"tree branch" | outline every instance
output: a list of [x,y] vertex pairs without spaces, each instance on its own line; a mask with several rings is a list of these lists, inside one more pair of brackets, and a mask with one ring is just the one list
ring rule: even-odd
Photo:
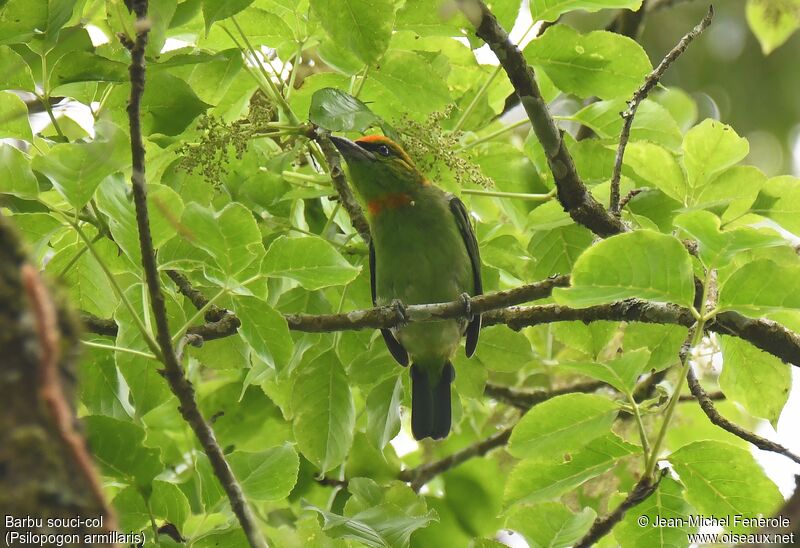
[[603,206],[594,198],[579,177],[572,158],[539,90],[533,71],[528,65],[519,49],[510,41],[508,35],[484,3],[480,0],[459,0],[459,5],[466,16],[475,27],[477,35],[489,45],[507,74],[530,120],[534,131],[542,146],[555,182],[559,201],[574,220],[601,237],[607,237],[627,230],[621,220],[607,212]]
[[610,532],[613,527],[624,518],[627,511],[647,499],[650,495],[654,493],[667,470],[665,468],[654,482],[650,477],[646,475],[641,478],[630,492],[624,501],[609,515],[601,518],[597,518],[590,529],[583,538],[574,545],[575,548],[580,548],[589,547],[593,545],[601,538]]
[[529,284],[517,288],[489,293],[471,298],[469,303],[470,311],[466,310],[466,303],[462,300],[442,303],[402,306],[386,306],[346,313],[325,315],[289,314],[285,316],[290,329],[307,332],[323,332],[355,329],[392,327],[411,322],[466,317],[467,313],[482,314],[489,311],[546,297],[550,295],[554,287],[566,287],[569,283],[568,276],[555,276],[542,281]]
[[[516,331],[529,326],[566,321],[618,321],[681,325],[688,328],[694,324],[694,318],[689,309],[677,305],[656,303],[635,299],[631,299],[580,309],[575,309],[554,304],[533,306],[512,306],[517,303],[548,296],[553,287],[568,285],[568,277],[560,276],[510,290],[485,294],[471,299],[471,312],[483,314],[483,327],[504,323]],[[404,308],[388,306],[337,314],[318,315],[302,314],[288,314],[284,316],[291,330],[307,332],[327,332],[349,330],[389,328],[415,321],[427,321],[465,316],[465,303],[461,300],[447,303],[412,305]],[[722,334],[736,336],[792,365],[800,365],[800,335],[771,320],[748,318],[736,312],[729,311],[719,313],[707,329]],[[187,332],[210,340],[235,334],[239,319],[229,313],[220,321],[190,328]],[[115,322],[83,313],[84,324],[89,331],[102,335],[115,336],[117,331]]]
[[409,482],[412,488],[417,491],[434,477],[451,469],[474,457],[483,456],[491,450],[504,445],[508,442],[513,429],[513,425],[485,439],[437,461],[421,465],[415,468],[404,470],[398,475],[401,481]]
[[505,386],[487,383],[484,389],[484,394],[489,397],[517,408],[524,411],[540,403],[557,396],[573,393],[591,393],[603,388],[610,387],[605,383],[598,381],[590,381],[556,389],[549,390],[545,389],[529,389]]
[[682,38],[679,42],[663,59],[659,64],[645,79],[644,83],[634,93],[631,99],[627,103],[629,108],[620,114],[624,121],[615,158],[615,162],[611,182],[611,187],[609,211],[616,216],[620,216],[620,185],[621,171],[625,149],[628,142],[633,121],[639,105],[656,85],[669,67],[688,47],[690,43],[710,25],[714,14],[713,6],[709,6],[709,10],[701,22]]
[[705,391],[700,384],[693,371],[690,366],[687,375],[687,379],[690,390],[699,403],[702,409],[711,422],[716,425],[734,435],[754,445],[760,449],[781,454],[794,461],[800,464],[800,456],[793,453],[787,448],[782,445],[757,435],[742,428],[722,416],[714,406],[711,398]]
[[215,474],[227,495],[234,513],[238,519],[251,547],[263,548],[267,546],[244,497],[242,490],[225,458],[212,430],[201,414],[195,401],[193,386],[186,377],[172,345],[164,297],[161,290],[158,269],[150,229],[146,193],[145,168],[145,153],[140,120],[141,101],[145,88],[145,50],[150,24],[147,16],[148,0],[131,0],[130,5],[137,17],[135,42],[123,41],[132,54],[130,68],[131,92],[127,110],[130,128],[132,163],[132,186],[143,266],[156,327],[156,336],[165,368],[164,375],[180,403],[179,411],[196,435],[209,459]]

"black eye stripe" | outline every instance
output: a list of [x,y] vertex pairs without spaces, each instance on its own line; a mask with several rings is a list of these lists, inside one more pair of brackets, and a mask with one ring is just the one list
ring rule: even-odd
[[362,148],[368,151],[377,153],[385,157],[388,157],[396,154],[393,148],[384,143],[380,142],[361,142],[357,141],[357,144]]

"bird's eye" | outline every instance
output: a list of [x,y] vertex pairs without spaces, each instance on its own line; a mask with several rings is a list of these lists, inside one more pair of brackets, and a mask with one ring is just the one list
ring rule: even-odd
[[381,155],[387,158],[390,154],[390,150],[386,145],[382,145],[377,148],[377,152]]

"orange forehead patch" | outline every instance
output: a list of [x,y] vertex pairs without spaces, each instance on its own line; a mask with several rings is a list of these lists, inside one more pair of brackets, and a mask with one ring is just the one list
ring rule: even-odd
[[383,144],[390,148],[395,154],[410,166],[414,165],[412,160],[399,144],[384,135],[372,134],[360,138],[355,141],[357,143]]
[[356,142],[384,142],[388,144],[397,144],[387,137],[377,134],[371,134],[373,135],[368,135],[357,139]]

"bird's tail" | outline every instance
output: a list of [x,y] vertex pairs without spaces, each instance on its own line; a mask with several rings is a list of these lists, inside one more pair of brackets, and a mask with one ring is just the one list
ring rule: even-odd
[[451,400],[450,385],[455,377],[455,371],[449,360],[445,364],[438,379],[432,379],[429,370],[413,363],[410,369],[412,386],[412,414],[411,419],[414,438],[418,440],[428,437],[435,439],[445,438],[449,433],[451,426]]

